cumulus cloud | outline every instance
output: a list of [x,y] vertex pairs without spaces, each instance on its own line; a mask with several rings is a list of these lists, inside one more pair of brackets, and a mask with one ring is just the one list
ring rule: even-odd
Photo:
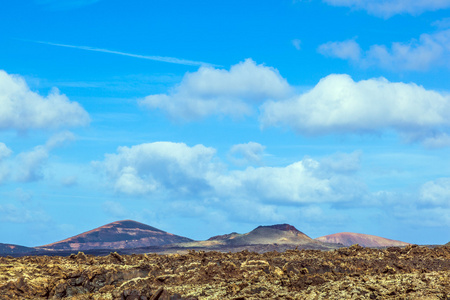
[[320,203],[329,202],[351,201],[365,189],[363,185],[354,181],[351,177],[331,172],[327,173],[323,171],[321,163],[311,158],[305,158],[302,160],[291,164],[285,167],[249,167],[242,171],[232,171],[225,176],[218,177],[214,183],[215,189],[221,194],[230,198],[235,197],[243,199],[252,199],[257,198],[261,201],[268,203],[299,204]]
[[229,152],[229,158],[234,164],[238,165],[255,164],[260,165],[262,162],[262,157],[264,153],[265,148],[266,147],[258,143],[252,142],[244,144],[239,144],[232,146]]
[[423,185],[420,190],[420,194],[419,203],[425,205],[443,207],[450,208],[450,178],[440,178],[436,180],[427,182]]
[[[358,209],[370,207],[374,214],[382,219],[395,220],[399,222],[409,222],[410,218],[428,214],[420,219],[420,224],[424,226],[437,226],[438,221],[448,225],[449,220],[445,214],[450,208],[450,181],[447,177],[428,182],[414,191],[402,192],[378,191],[372,192],[358,176],[362,153],[358,151],[351,153],[338,153],[319,159],[315,159],[307,157],[287,165],[275,167],[265,166],[250,167],[240,170],[226,168],[216,155],[216,150],[202,145],[190,146],[184,144],[167,142],[158,142],[128,147],[119,147],[116,153],[106,155],[103,161],[94,162],[95,166],[106,175],[105,179],[117,193],[132,196],[139,196],[155,202],[162,201],[165,212],[195,218],[220,218],[226,221],[269,223],[284,222],[298,218],[312,222],[317,222],[317,218],[324,220],[330,212],[343,216],[332,222],[342,222]],[[126,212],[118,202],[104,202],[103,210],[110,215],[123,216]],[[124,174],[128,174],[125,181]]]
[[447,0],[388,0],[390,1],[382,0],[322,0],[325,2],[333,6],[338,6],[349,7],[355,9],[359,9],[367,11],[368,13],[379,17],[388,18],[398,14],[403,14],[418,15],[427,11],[434,11],[436,10],[450,8],[450,2]]
[[35,92],[31,91],[23,78],[17,75],[11,75],[0,69],[0,105],[2,109],[0,111],[0,129],[14,129],[18,130],[37,129],[45,129],[65,127],[71,127],[87,125],[89,121],[88,113],[76,102],[71,102],[65,95],[61,94],[55,89],[48,95],[44,97]]
[[392,43],[390,48],[384,45],[372,45],[367,51],[362,51],[358,43],[354,40],[349,40],[341,42],[329,42],[319,46],[318,51],[323,55],[342,59],[349,60],[364,67],[369,67],[374,66],[396,71],[401,70],[412,70],[417,71],[426,70],[433,66],[437,66],[450,67],[449,61],[450,57],[450,29],[446,29],[432,34],[422,34],[418,40],[412,40],[406,43],[396,42]]
[[418,134],[417,139],[424,139],[430,135],[449,127],[450,123],[448,116],[450,112],[450,96],[426,89],[413,83],[408,84],[396,82],[390,82],[384,78],[369,79],[356,82],[348,75],[339,75],[333,74],[322,79],[314,88],[307,92],[288,100],[275,102],[271,101],[266,103],[262,106],[261,123],[263,127],[284,125],[290,127],[298,133],[312,135],[316,134],[380,132],[385,129],[393,129],[410,138]]
[[157,142],[129,147],[119,147],[117,154],[106,154],[103,162],[93,162],[97,168],[105,173],[117,192],[132,195],[165,195],[170,194],[193,196],[208,199],[213,203],[231,199],[262,201],[269,203],[304,204],[308,203],[325,202],[350,201],[365,189],[364,185],[358,183],[350,176],[341,172],[336,172],[328,166],[330,161],[323,165],[318,161],[308,158],[302,160],[284,167],[249,167],[244,170],[227,170],[215,155],[217,150],[200,145],[190,147],[184,144],[167,142]]
[[287,97],[293,90],[284,78],[282,78],[276,69],[262,65],[257,65],[252,59],[248,59],[243,62],[232,66],[230,70],[218,69],[206,66],[200,67],[198,71],[193,73],[186,73],[180,84],[174,87],[166,94],[159,94],[147,96],[138,103],[144,107],[151,109],[161,109],[173,119],[189,121],[207,117],[211,115],[219,115],[235,117],[241,117],[252,113],[254,105],[269,99],[279,99]]
[[217,166],[211,161],[215,154],[215,149],[206,147],[202,145],[197,145],[193,147],[189,147],[185,144],[181,143],[161,142],[142,144],[131,147],[119,147],[116,154],[106,154],[104,162],[94,162],[94,166],[105,172],[105,174],[113,180],[115,190],[122,193],[136,195],[146,194],[160,190],[171,190],[179,193],[186,194],[199,193],[209,187],[207,178]]

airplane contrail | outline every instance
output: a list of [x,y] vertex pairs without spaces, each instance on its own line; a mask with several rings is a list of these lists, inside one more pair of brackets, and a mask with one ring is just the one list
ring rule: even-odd
[[41,41],[31,41],[31,42],[49,45],[63,47],[71,48],[89,51],[107,53],[125,56],[143,59],[158,61],[169,63],[185,65],[194,66],[219,66],[212,64],[208,63],[199,61],[195,61],[177,58],[172,57],[158,56],[151,56],[135,54],[105,49],[86,46],[82,46],[63,44]]

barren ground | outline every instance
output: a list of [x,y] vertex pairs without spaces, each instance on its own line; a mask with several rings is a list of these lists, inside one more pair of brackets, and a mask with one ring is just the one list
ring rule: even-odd
[[382,250],[365,248],[355,246],[330,251],[310,250],[288,250],[282,253],[268,252],[261,254],[245,251],[234,253],[191,251],[186,254],[159,255],[155,254],[121,255],[113,253],[107,256],[92,256],[81,253],[65,257],[29,256],[18,258],[0,257],[0,299],[7,299],[202,299],[450,299],[450,245],[433,248],[410,246],[403,248],[390,248]]

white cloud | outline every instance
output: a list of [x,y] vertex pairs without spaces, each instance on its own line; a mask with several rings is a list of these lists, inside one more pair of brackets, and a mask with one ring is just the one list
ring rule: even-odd
[[50,137],[45,146],[47,150],[51,150],[55,148],[60,147],[67,143],[75,140],[75,138],[74,134],[68,131],[64,131],[56,134]]
[[431,135],[450,126],[450,95],[445,95],[422,87],[415,84],[393,83],[383,78],[364,80],[355,83],[349,75],[338,75],[334,74],[323,78],[312,90],[288,100],[276,102],[272,101],[265,103],[262,107],[261,123],[263,127],[284,125],[290,127],[299,133],[312,135],[317,134],[371,132],[379,132],[386,129],[393,129],[402,134],[412,136],[419,132],[422,140]]
[[16,75],[10,75],[0,69],[0,108],[0,129],[14,129],[18,130],[37,129],[42,129],[79,126],[87,125],[89,121],[88,113],[76,102],[70,102],[68,98],[64,95],[60,94],[58,90],[54,89],[47,97],[43,97],[36,93],[30,90],[23,78]]
[[139,195],[163,190],[167,190],[185,194],[199,193],[204,190],[209,188],[207,179],[216,166],[212,161],[216,149],[206,147],[202,145],[197,145],[193,147],[189,147],[182,143],[160,142],[142,144],[131,147],[119,147],[116,154],[106,154],[104,162],[94,162],[94,166],[105,172],[108,177],[114,180],[114,189],[120,193]]
[[258,143],[250,142],[245,144],[239,144],[232,146],[229,152],[229,158],[233,163],[237,165],[254,164],[258,165],[262,163],[262,157],[264,153],[265,148],[266,147]]
[[412,70],[417,71],[426,70],[433,66],[437,66],[450,67],[450,29],[446,29],[432,34],[422,34],[418,40],[412,40],[406,43],[394,42],[389,49],[384,45],[372,45],[367,51],[362,51],[358,43],[353,40],[349,40],[341,42],[329,42],[319,46],[318,51],[324,55],[349,60],[364,67],[369,67],[374,66],[396,71],[401,70]]
[[450,178],[440,178],[436,180],[427,182],[423,185],[420,190],[420,194],[419,203],[426,205],[444,207],[450,208]]
[[65,142],[70,141],[74,139],[74,135],[70,132],[63,132],[51,136],[45,145],[36,146],[33,150],[26,152],[19,153],[15,158],[15,173],[16,180],[24,182],[35,181],[42,179],[44,176],[43,167],[49,156],[50,151],[57,147],[62,146]]
[[44,175],[42,171],[43,163],[47,160],[48,156],[48,151],[42,146],[37,146],[31,151],[18,154],[17,159],[17,163],[18,167],[16,171],[16,180],[26,182],[31,181],[36,181],[42,179]]
[[12,150],[8,148],[5,144],[0,142],[0,161],[5,158],[9,157],[12,153]]
[[348,40],[341,42],[329,42],[321,45],[318,49],[319,53],[320,53],[326,56],[336,57],[342,59],[348,59],[354,61],[359,61],[361,54],[361,49],[358,43],[354,40]]
[[354,200],[356,195],[360,194],[364,188],[361,184],[357,184],[351,177],[331,172],[323,172],[321,163],[315,160],[308,158],[302,160],[289,165],[285,167],[249,167],[242,171],[232,171],[224,176],[217,177],[214,183],[215,189],[219,194],[228,198],[249,199],[258,199],[264,202],[270,203],[301,204],[331,202],[350,201]]
[[388,0],[390,1],[382,0],[322,0],[325,2],[333,6],[341,6],[365,10],[370,14],[380,17],[388,18],[397,14],[405,14],[418,15],[427,11],[433,11],[441,9],[445,9],[450,7],[450,2],[447,0]]
[[150,95],[140,101],[141,105],[149,109],[161,109],[174,119],[185,120],[193,120],[207,117],[211,115],[219,115],[235,117],[241,117],[252,113],[254,105],[269,99],[278,99],[286,97],[293,91],[286,80],[282,78],[276,69],[262,65],[257,65],[252,59],[248,59],[243,62],[232,66],[230,70],[218,69],[211,67],[202,67],[195,73],[186,73],[179,85],[175,87],[167,94]]
[[240,200],[272,203],[301,204],[321,202],[328,202],[351,201],[366,188],[344,172],[337,172],[328,166],[329,161],[323,165],[319,162],[309,158],[303,160],[284,167],[249,167],[241,171],[228,171],[215,156],[215,149],[199,145],[191,147],[184,144],[165,142],[157,142],[130,147],[119,147],[117,154],[106,154],[103,162],[93,162],[97,168],[105,173],[117,192],[132,195],[165,195],[192,196],[210,200],[214,203],[236,199]]

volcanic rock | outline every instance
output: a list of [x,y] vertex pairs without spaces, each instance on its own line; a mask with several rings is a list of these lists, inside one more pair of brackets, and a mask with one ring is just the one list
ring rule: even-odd
[[406,246],[411,244],[405,242],[383,238],[381,237],[371,235],[355,233],[344,232],[342,233],[338,233],[324,236],[314,239],[323,242],[341,244],[345,246],[350,246],[356,244],[365,247],[379,247],[402,246]]
[[246,251],[231,253],[193,251],[183,254],[159,255],[155,254],[121,255],[114,253],[107,256],[94,256],[81,253],[67,257],[53,256],[0,257],[0,299],[71,299],[75,300],[102,299],[156,299],[160,300],[185,299],[340,299],[450,299],[450,247],[442,246],[431,248],[411,245],[403,248],[395,247],[376,249],[353,246],[332,251],[302,250],[290,250],[283,252],[269,252],[262,254]]
[[124,249],[144,247],[155,246],[160,246],[175,243],[188,242],[192,241],[191,239],[169,233],[145,224],[130,220],[124,220],[111,223],[58,242],[38,247],[35,249],[56,250],[74,250],[76,251],[98,249]]

